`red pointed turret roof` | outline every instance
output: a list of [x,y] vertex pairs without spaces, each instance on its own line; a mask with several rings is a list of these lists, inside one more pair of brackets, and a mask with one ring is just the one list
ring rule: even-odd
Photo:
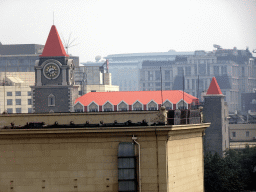
[[221,89],[220,88],[215,77],[213,77],[207,92],[207,95],[213,94],[216,95],[222,95]]
[[66,56],[68,57],[70,55],[67,55],[61,40],[55,25],[52,25],[51,29],[49,34],[43,51],[41,56],[40,54],[40,57],[49,57],[62,56]]

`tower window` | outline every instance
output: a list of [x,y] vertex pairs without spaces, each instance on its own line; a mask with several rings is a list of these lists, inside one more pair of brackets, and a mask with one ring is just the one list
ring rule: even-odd
[[48,106],[55,106],[55,96],[52,94],[51,93],[48,97]]

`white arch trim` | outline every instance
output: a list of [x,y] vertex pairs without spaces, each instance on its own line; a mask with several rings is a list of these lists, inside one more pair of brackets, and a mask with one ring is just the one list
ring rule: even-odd
[[102,111],[104,111],[104,106],[106,103],[110,103],[112,106],[112,111],[114,111],[114,106],[110,101],[106,101],[102,106]]
[[183,101],[184,101],[185,105],[186,103],[186,107],[188,110],[188,103],[182,99],[180,101],[176,103],[176,109],[179,109],[177,107],[180,102]]
[[171,105],[173,110],[173,104],[174,103],[170,102],[167,98],[163,103],[164,106],[164,103],[169,102]]
[[129,110],[129,106],[123,99],[117,106],[117,111],[119,111],[119,106],[123,101],[127,106],[127,112]]
[[153,101],[157,106],[157,111],[158,109],[158,103],[156,103],[153,99],[147,103],[147,111],[148,109],[149,102],[150,103]]
[[145,106],[138,100],[136,100],[132,105],[132,111],[133,109],[134,111],[133,106],[136,102],[139,102],[142,106],[142,110],[144,110],[143,106]]
[[79,100],[74,106],[74,111],[76,106],[77,105],[79,104],[83,106],[83,113],[84,111],[84,106]]
[[99,106],[96,102],[92,101],[87,107],[87,112],[89,112],[89,106],[94,103],[95,104],[96,104],[98,108],[98,113],[99,111]]

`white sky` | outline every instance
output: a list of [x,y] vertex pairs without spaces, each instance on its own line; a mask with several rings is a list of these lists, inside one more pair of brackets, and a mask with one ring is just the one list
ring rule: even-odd
[[213,44],[218,44],[225,48],[232,48],[235,46],[239,49],[245,49],[248,45],[250,51],[256,48],[256,0],[154,0],[72,0],[51,0],[47,1],[23,0],[0,0],[0,42],[3,44],[45,44],[47,38],[53,21],[53,10],[55,17],[54,23],[60,35],[67,40],[71,33],[71,40],[76,39],[74,44],[79,44],[69,49],[69,53],[80,57],[80,62],[93,61],[96,55],[106,56],[110,54],[148,52],[166,52],[171,49],[178,51],[213,50]]

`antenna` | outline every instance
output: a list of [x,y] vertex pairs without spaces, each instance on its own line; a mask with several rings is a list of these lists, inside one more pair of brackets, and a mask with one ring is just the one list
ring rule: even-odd
[[66,50],[67,55],[68,53],[68,49],[75,46],[79,45],[79,43],[77,44],[73,44],[77,38],[74,38],[72,41],[71,38],[72,33],[70,33],[69,36],[68,40],[66,40],[62,37],[64,43],[64,47]]
[[54,10],[53,12],[53,26],[54,24]]
[[[197,90],[197,94],[198,102],[200,102],[199,97],[199,74],[198,76],[198,81]],[[199,104],[198,103],[198,105],[199,105]]]
[[161,93],[162,105],[160,106],[163,106],[163,100],[162,87],[162,71],[160,66],[160,70],[161,80]]
[[185,83],[184,70],[183,71],[183,110],[184,108],[184,101],[185,103],[184,98],[184,87]]

